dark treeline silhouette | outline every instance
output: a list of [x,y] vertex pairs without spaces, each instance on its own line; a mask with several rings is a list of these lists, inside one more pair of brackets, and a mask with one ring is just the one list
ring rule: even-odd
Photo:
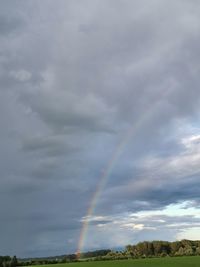
[[18,266],[18,261],[16,256],[12,257],[8,256],[0,256],[0,267],[14,267]]
[[25,259],[21,259],[20,262],[20,266],[40,265],[55,264],[61,263],[65,263],[77,261],[77,255],[75,254],[69,254],[67,255],[56,256],[50,257],[35,258]]
[[21,259],[20,261],[20,265],[23,266],[37,265],[50,264],[65,263],[72,262],[76,262],[80,260],[78,259],[85,259],[83,260],[93,259],[95,260],[96,258],[106,256],[112,250],[106,249],[108,250],[103,249],[102,250],[98,250],[85,252],[78,255],[76,254],[71,254],[59,256],[49,257],[35,258],[25,259]]
[[83,253],[80,254],[80,258],[84,259],[86,258],[90,258],[102,256],[106,256],[107,254],[111,252],[111,250],[107,249],[108,250],[103,249],[105,250],[100,250],[90,251]]

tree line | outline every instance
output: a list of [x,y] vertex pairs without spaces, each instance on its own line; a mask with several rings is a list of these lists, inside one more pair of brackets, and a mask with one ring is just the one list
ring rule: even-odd
[[183,240],[179,241],[172,242],[162,241],[155,241],[149,242],[147,241],[141,242],[135,245],[127,245],[125,251],[127,255],[134,258],[141,257],[149,257],[156,256],[154,257],[175,256],[185,256],[200,255],[200,241]]
[[160,257],[164,257],[168,256],[172,257],[181,256],[200,256],[200,241],[182,240],[180,241],[171,242],[165,241],[154,241],[150,242],[148,241],[140,242],[135,245],[127,245],[124,250],[120,251],[110,251],[105,255],[98,255],[94,258],[88,259],[89,260],[115,260],[132,259],[143,258]]
[[172,242],[164,241],[148,241],[140,242],[134,245],[127,245],[124,250],[119,251],[115,251],[107,249],[101,250],[89,251],[78,255],[79,257],[75,254],[71,254],[59,256],[43,258],[23,259],[18,259],[15,255],[14,257],[6,256],[0,256],[0,267],[9,267],[24,266],[35,265],[50,264],[65,263],[81,261],[87,261],[110,260],[137,259],[138,258],[164,257],[168,256],[172,257],[181,256],[200,256],[200,241],[183,240],[179,241]]
[[107,255],[107,254],[112,251],[108,249],[101,249],[103,250],[87,251],[89,252],[80,253],[79,255],[75,254],[70,254],[59,256],[50,257],[42,258],[25,259],[20,261],[20,266],[43,265],[50,264],[64,263],[77,262],[80,260],[80,259],[85,261],[88,260],[94,259],[95,261],[98,257],[102,257]]
[[18,265],[18,261],[16,256],[12,257],[8,256],[0,256],[0,267],[16,267]]

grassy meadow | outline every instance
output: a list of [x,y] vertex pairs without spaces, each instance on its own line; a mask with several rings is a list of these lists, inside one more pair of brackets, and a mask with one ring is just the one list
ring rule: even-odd
[[[66,267],[70,265],[70,266],[75,267],[133,267],[184,267],[200,267],[200,256],[189,256],[187,257],[175,257],[169,258],[171,257],[161,258],[146,259],[128,260],[108,261],[101,261],[87,262],[71,263],[63,264],[49,265],[45,265],[48,267]],[[44,267],[44,265],[38,265],[35,267]]]

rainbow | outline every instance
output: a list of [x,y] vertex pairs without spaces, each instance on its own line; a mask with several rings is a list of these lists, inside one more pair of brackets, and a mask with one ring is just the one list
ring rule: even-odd
[[[114,152],[112,157],[108,163],[102,175],[99,179],[99,182],[93,195],[88,209],[84,218],[82,227],[78,243],[77,253],[77,257],[79,257],[81,252],[83,251],[84,244],[87,234],[91,217],[94,213],[97,202],[106,184],[115,165],[123,151],[128,142],[135,136],[140,128],[152,117],[153,117],[155,111],[157,110],[158,106],[161,102],[161,98],[157,98],[159,99],[155,102],[153,107],[140,118],[129,130],[123,137],[116,148]],[[165,93],[166,94],[169,90],[166,90]]]

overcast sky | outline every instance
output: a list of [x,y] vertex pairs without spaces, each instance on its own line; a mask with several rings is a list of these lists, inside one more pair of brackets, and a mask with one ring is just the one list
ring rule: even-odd
[[[200,48],[200,2],[193,0],[150,0],[57,0],[20,0],[0,0],[0,214],[0,254],[16,255],[20,257],[55,255],[76,252],[82,225],[88,219],[90,224],[82,250],[119,247],[145,240],[175,240],[183,238],[200,239]],[[93,214],[87,218],[87,210],[102,176],[120,143],[121,148],[103,189],[100,193]]]

